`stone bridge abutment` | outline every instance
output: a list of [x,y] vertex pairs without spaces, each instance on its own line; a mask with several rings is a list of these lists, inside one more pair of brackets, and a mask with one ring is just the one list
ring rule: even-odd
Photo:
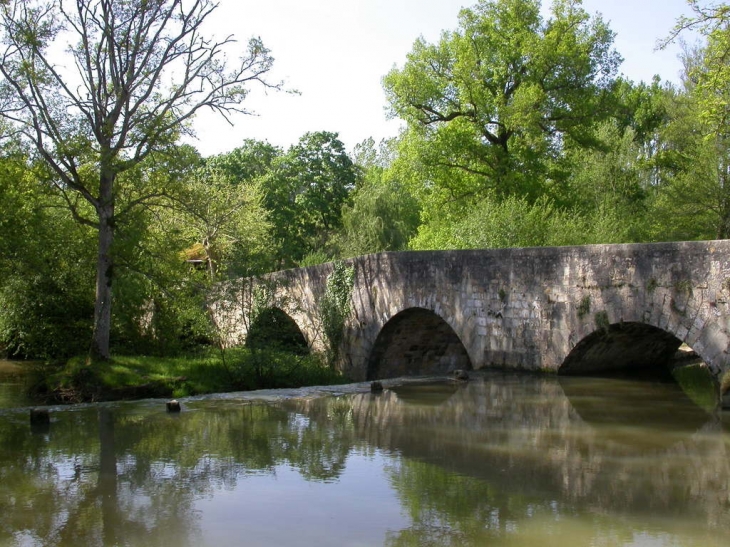
[[[717,241],[485,250],[379,253],[345,261],[354,268],[354,283],[341,351],[341,369],[354,380],[446,372],[453,369],[493,367],[565,373],[593,372],[620,367],[639,367],[670,358],[684,342],[700,356],[718,380],[730,367],[730,240]],[[264,278],[271,294],[271,305],[283,310],[298,326],[308,345],[316,350],[324,348],[320,307],[333,264],[273,273]],[[215,307],[231,327],[231,344],[246,338],[245,299],[232,306],[226,306],[221,298]]]

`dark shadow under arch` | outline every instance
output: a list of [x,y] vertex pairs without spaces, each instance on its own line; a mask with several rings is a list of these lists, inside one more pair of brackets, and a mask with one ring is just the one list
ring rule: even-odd
[[471,362],[464,346],[455,332],[444,320],[431,310],[420,308],[411,308],[397,314],[384,325],[376,340],[368,362],[367,379],[372,380],[379,378],[436,374],[444,374],[457,369],[472,369]]
[[[678,351],[683,342],[671,333],[657,327],[643,323],[628,322],[613,324],[598,330],[587,336],[576,345],[558,370],[558,374],[566,376],[600,376],[633,380],[644,380],[654,383],[672,383],[701,408],[715,408],[719,403],[719,385],[716,378],[702,361],[701,357],[689,348]],[[654,388],[664,394],[668,388],[658,387]],[[679,401],[680,397],[672,395],[675,399]],[[656,409],[661,405],[653,404]]]
[[262,311],[250,327],[246,339],[246,347],[254,349],[272,349],[291,352],[302,355],[309,353],[309,347],[303,334],[294,320],[280,308],[273,307]]
[[667,371],[678,349],[682,343],[676,336],[662,329],[643,323],[627,322],[612,324],[605,328],[601,328],[588,335],[575,346],[559,368],[558,373],[568,375],[579,375],[623,371],[636,373],[650,369],[657,371]]

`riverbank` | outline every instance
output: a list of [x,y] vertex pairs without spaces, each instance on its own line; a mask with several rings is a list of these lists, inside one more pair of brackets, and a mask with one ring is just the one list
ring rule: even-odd
[[291,388],[313,385],[342,384],[349,381],[339,373],[329,368],[317,356],[271,351],[253,351],[239,348],[227,350],[223,353],[212,350],[202,351],[196,354],[177,357],[114,356],[107,361],[91,361],[85,357],[73,358],[62,366],[50,365],[35,366],[31,374],[35,375],[30,394],[41,403],[77,403],[161,397],[180,397],[205,394],[260,389]]

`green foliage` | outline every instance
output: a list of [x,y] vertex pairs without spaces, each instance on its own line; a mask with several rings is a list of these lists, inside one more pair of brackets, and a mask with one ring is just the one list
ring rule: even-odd
[[0,350],[15,357],[50,359],[59,359],[87,350],[89,337],[91,333],[91,318],[93,313],[92,294],[75,277],[80,272],[68,271],[56,272],[46,271],[32,275],[6,279],[0,291]]
[[303,356],[281,351],[270,350],[255,352],[240,348],[229,350],[227,363],[215,352],[200,352],[178,357],[160,357],[115,355],[109,362],[96,362],[83,358],[71,358],[63,367],[48,374],[40,390],[49,400],[63,403],[151,397],[176,397],[244,390],[296,387],[345,383],[346,379],[325,365],[315,356]]
[[694,47],[683,45],[683,89],[678,93],[672,106],[671,120],[662,136],[666,142],[664,154],[665,176],[658,193],[653,213],[652,238],[660,240],[730,238],[730,183],[728,172],[730,161],[730,119],[728,115],[730,71],[729,57],[730,45],[730,8],[725,4],[704,7],[694,0],[689,3],[694,13],[693,18],[681,17],[666,43],[670,42],[686,29],[698,31],[705,41]]
[[581,300],[579,304],[577,305],[576,310],[578,317],[582,318],[586,316],[590,313],[591,305],[591,299],[590,295],[585,295]]
[[384,79],[384,87],[393,112],[408,123],[407,154],[413,167],[419,170],[421,180],[442,191],[441,202],[492,192],[499,198],[515,194],[537,197],[548,180],[558,180],[563,176],[556,166],[565,143],[593,144],[592,127],[595,122],[605,118],[613,107],[610,93],[621,57],[612,49],[613,33],[599,17],[592,18],[575,2],[557,1],[553,3],[551,17],[542,19],[539,0],[482,0],[473,7],[461,11],[458,30],[444,33],[437,44],[429,44],[421,39],[416,42],[403,68],[392,70]]
[[595,313],[594,317],[596,329],[605,332],[603,333],[608,333],[609,328],[610,324],[609,318],[607,313],[604,309],[604,311],[600,311]]
[[602,143],[602,149],[589,149],[582,147],[572,147],[566,154],[566,164],[570,164],[570,174],[565,186],[554,191],[560,200],[573,210],[585,215],[593,215],[600,211],[608,212],[620,219],[625,229],[621,230],[629,240],[641,239],[639,233],[646,207],[647,191],[651,183],[649,179],[651,172],[644,161],[639,160],[644,154],[637,132],[630,127],[622,129],[616,119],[599,125],[595,134]]
[[281,149],[265,141],[258,141],[251,139],[245,139],[242,145],[227,153],[217,155],[206,159],[206,166],[212,170],[220,172],[235,184],[251,183],[268,174],[275,162],[283,153]]
[[443,209],[440,214],[427,215],[417,234],[410,243],[412,249],[443,249],[494,248],[571,245],[598,243],[618,243],[630,241],[630,228],[611,209],[601,208],[589,214],[582,214],[557,207],[551,199],[544,197],[531,204],[527,199],[513,196],[500,201],[492,197],[484,199],[465,211],[459,208]]
[[693,292],[692,284],[691,280],[687,279],[682,279],[677,281],[676,281],[674,285],[674,289],[677,293],[684,294],[691,296]]
[[303,258],[313,252],[322,251],[331,256],[331,240],[342,224],[341,215],[342,206],[348,203],[350,194],[356,183],[357,171],[336,133],[316,132],[306,134],[282,156],[273,161],[272,168],[261,180],[264,198],[263,205],[269,212],[269,218],[273,225],[273,237],[277,252],[274,269],[298,265]]
[[707,124],[711,132],[727,136],[727,128],[730,121],[730,93],[727,86],[730,81],[730,7],[725,3],[704,6],[697,0],[687,0],[693,12],[693,17],[680,17],[668,38],[664,41],[664,45],[673,41],[686,30],[698,31],[706,40],[701,63],[696,64],[689,74],[696,86],[697,96],[701,112],[701,120]]
[[420,219],[420,208],[418,203],[404,185],[395,180],[389,180],[384,177],[382,168],[375,167],[368,169],[363,182],[352,195],[352,205],[344,205],[342,212],[343,229],[340,244],[342,256],[349,257],[385,251],[397,251],[407,249],[408,241],[415,235]]
[[328,362],[333,368],[339,356],[340,348],[345,332],[345,324],[351,310],[351,298],[355,274],[354,267],[346,266],[344,262],[338,261],[333,264],[333,271],[328,277],[325,292],[319,304],[322,328],[328,347]]
[[63,358],[88,349],[93,311],[93,291],[94,231],[75,223],[64,214],[61,203],[42,180],[43,172],[29,162],[24,154],[6,147],[0,160],[0,354],[43,359]]
[[332,257],[326,252],[322,250],[314,250],[307,254],[298,262],[297,267],[306,267],[313,266],[333,261],[332,260]]
[[[103,358],[109,357],[115,263],[115,236],[118,228],[135,208],[158,206],[166,193],[157,187],[148,192],[148,178],[140,175],[140,165],[172,148],[193,115],[204,106],[222,114],[245,111],[240,107],[252,83],[279,89],[279,85],[266,84],[264,77],[274,62],[259,38],[250,40],[234,68],[227,67],[226,50],[233,38],[218,41],[201,34],[205,21],[218,5],[207,2],[171,2],[78,0],[74,9],[65,9],[62,1],[12,0],[0,4],[0,38],[5,46],[0,72],[2,76],[0,116],[13,126],[14,132],[36,151],[52,175],[49,180],[74,221],[98,230],[94,324],[90,353]],[[58,63],[55,56],[62,48],[67,61]]]
[[271,262],[270,224],[263,206],[263,197],[257,182],[238,182],[225,172],[210,166],[195,170],[186,180],[175,200],[175,215],[172,219],[178,229],[187,239],[187,245],[201,244],[211,282],[223,276],[237,276],[258,274]]

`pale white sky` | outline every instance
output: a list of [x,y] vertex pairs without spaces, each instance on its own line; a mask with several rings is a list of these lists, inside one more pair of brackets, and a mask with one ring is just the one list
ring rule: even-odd
[[[228,151],[240,145],[245,137],[263,140],[287,148],[307,132],[324,130],[338,133],[349,150],[370,136],[377,140],[398,135],[399,120],[386,120],[386,103],[380,80],[394,65],[401,66],[416,39],[421,35],[429,42],[437,41],[442,30],[457,28],[460,7],[474,5],[474,0],[219,0],[220,6],[212,16],[209,28],[219,36],[234,34],[243,46],[251,36],[260,36],[276,60],[270,80],[285,80],[290,88],[300,91],[301,95],[254,91],[245,105],[259,116],[234,116],[232,128],[223,120],[207,114],[200,114],[195,124],[198,140],[193,143],[205,156]],[[655,51],[657,40],[667,35],[678,16],[689,13],[686,0],[583,0],[583,6],[591,15],[600,12],[616,33],[615,47],[625,59],[620,71],[634,81],[650,81],[655,73],[665,80],[676,81],[680,66],[677,46],[665,51]],[[543,7],[546,11],[551,2],[543,0]]]

